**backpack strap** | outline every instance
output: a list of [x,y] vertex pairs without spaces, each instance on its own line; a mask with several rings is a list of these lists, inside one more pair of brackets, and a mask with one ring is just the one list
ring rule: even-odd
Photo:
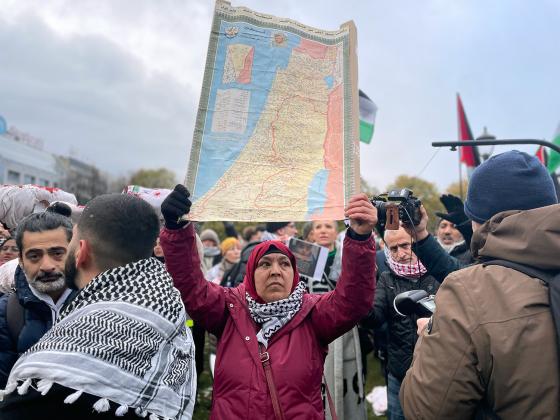
[[20,303],[16,292],[14,290],[8,297],[6,316],[7,323],[10,336],[16,348],[17,348],[18,339],[22,329],[25,323],[25,317],[24,315],[25,309]]
[[482,263],[483,266],[493,265],[497,265],[502,266],[513,269],[534,278],[538,278],[544,281],[548,285],[552,280],[556,274],[551,272],[538,269],[534,267],[518,263],[507,260],[496,259],[487,261]]
[[325,385],[325,389],[327,397],[330,412],[331,416],[331,420],[338,420],[336,412],[335,405],[331,396],[329,388],[327,382],[326,378],[323,373],[323,380]]
[[547,284],[549,291],[549,303],[556,332],[557,346],[560,359],[560,272],[554,272],[542,270],[529,266],[505,260],[491,260],[489,261],[483,262],[483,266],[492,265],[498,265],[513,269],[534,278],[538,278]]
[[[538,269],[534,267],[506,260],[497,259],[482,262],[483,267],[490,265],[497,265],[512,269],[525,274],[530,277],[540,279],[548,286],[549,292],[549,301],[550,309],[555,327],[556,333],[557,349],[560,359],[560,272],[554,272]],[[484,419],[499,419],[489,406],[486,399],[481,407]]]

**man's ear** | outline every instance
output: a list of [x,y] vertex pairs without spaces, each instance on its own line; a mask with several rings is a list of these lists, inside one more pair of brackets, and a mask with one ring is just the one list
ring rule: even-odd
[[92,262],[92,251],[90,243],[85,239],[81,239],[79,242],[78,249],[75,257],[76,263],[76,268],[80,267],[87,268],[91,266]]

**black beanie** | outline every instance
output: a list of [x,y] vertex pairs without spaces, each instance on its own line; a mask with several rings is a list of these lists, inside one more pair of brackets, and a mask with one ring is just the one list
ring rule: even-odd
[[267,222],[266,225],[266,230],[271,233],[273,233],[286,226],[291,222]]
[[513,150],[492,157],[483,163],[474,170],[469,181],[467,198],[464,205],[465,214],[472,220],[479,223],[484,223],[497,213],[509,210],[529,210],[558,203],[555,188],[550,174],[538,159],[523,152]]

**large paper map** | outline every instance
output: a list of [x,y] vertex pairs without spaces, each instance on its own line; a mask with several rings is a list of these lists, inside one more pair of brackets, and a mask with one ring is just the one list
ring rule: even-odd
[[356,31],[352,21],[342,25],[338,31],[324,31],[305,26],[294,21],[257,13],[242,7],[233,7],[226,1],[218,0],[216,4],[201,95],[187,176],[185,183],[193,197],[190,219],[202,221],[221,220],[246,221],[290,221],[342,219],[344,205],[359,184],[359,167],[358,96],[355,42]]

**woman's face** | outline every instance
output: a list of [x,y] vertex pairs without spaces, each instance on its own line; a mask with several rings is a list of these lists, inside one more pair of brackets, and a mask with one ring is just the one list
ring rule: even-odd
[[241,249],[240,245],[236,245],[225,252],[224,257],[225,260],[230,263],[235,263],[239,262],[241,253]]
[[156,243],[155,248],[154,246],[153,252],[156,257],[164,257],[163,248],[161,247],[159,238],[158,236]]
[[279,253],[272,253],[263,256],[258,262],[254,274],[255,288],[258,295],[263,301],[267,303],[276,301],[287,298],[291,292],[294,276],[294,271],[290,260],[286,255]]
[[314,221],[312,230],[314,239],[316,244],[329,248],[330,250],[334,249],[335,242],[338,234],[336,224],[334,221]]
[[9,261],[18,257],[19,250],[16,245],[15,239],[8,239],[0,248],[0,264],[3,264]]

